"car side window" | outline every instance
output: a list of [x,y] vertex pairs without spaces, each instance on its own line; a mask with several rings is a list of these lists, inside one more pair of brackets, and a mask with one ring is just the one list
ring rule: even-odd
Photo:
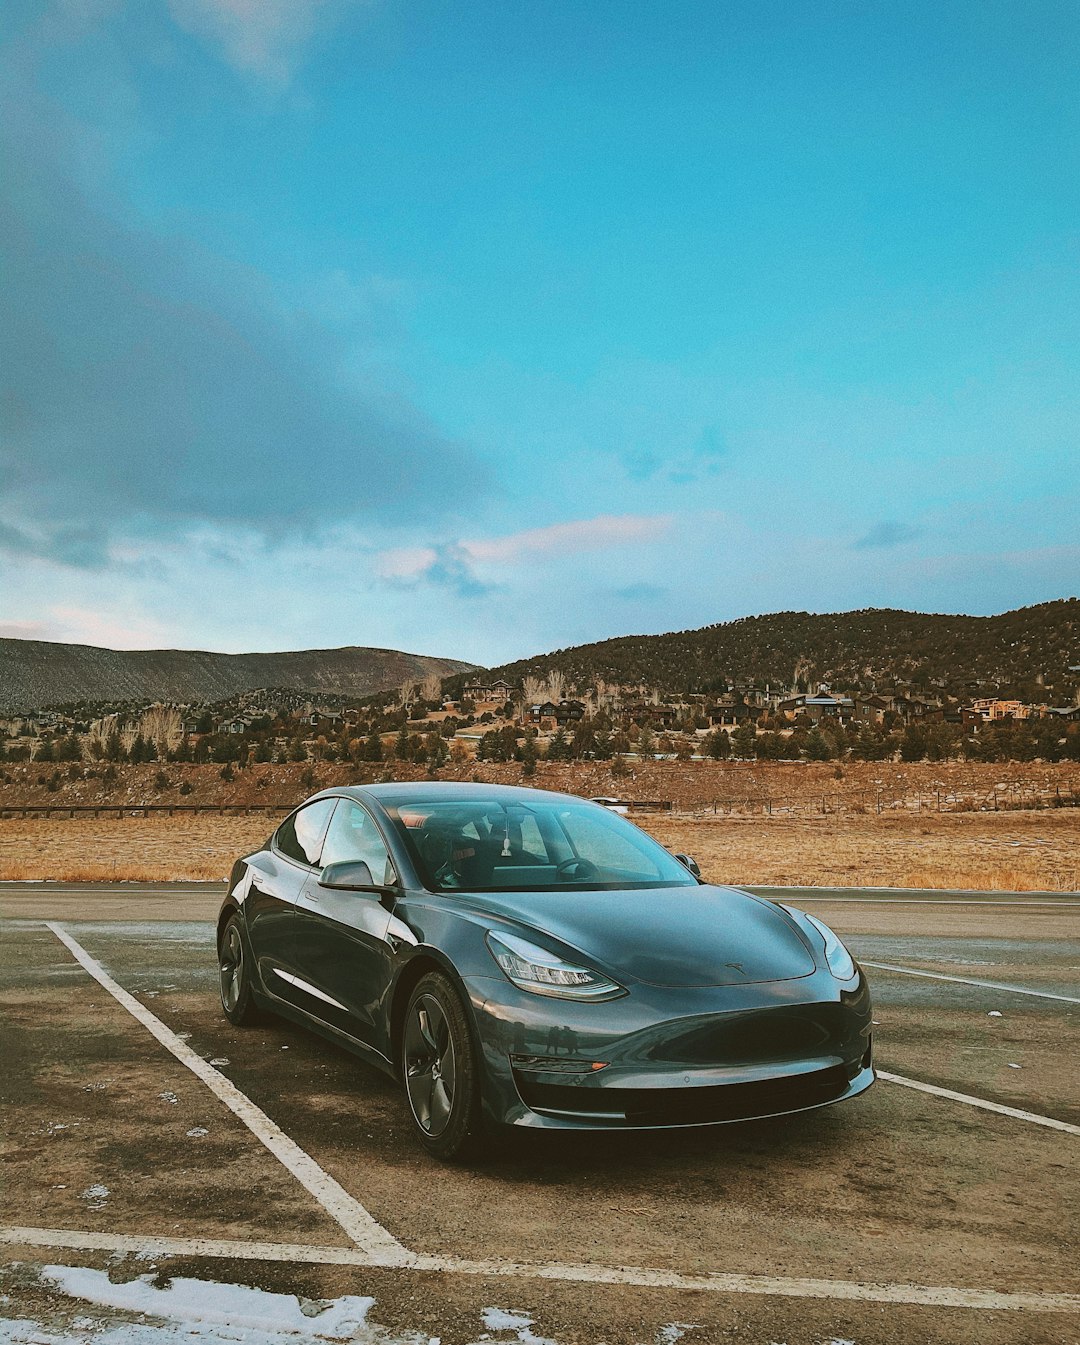
[[280,826],[274,838],[274,844],[281,853],[301,864],[315,866],[319,863],[322,839],[335,802],[333,798],[318,800],[299,809]]
[[396,874],[386,846],[373,819],[365,809],[351,800],[338,800],[338,805],[330,824],[322,850],[322,864],[359,860],[366,863],[372,874],[373,883],[380,886],[392,886],[396,881]]

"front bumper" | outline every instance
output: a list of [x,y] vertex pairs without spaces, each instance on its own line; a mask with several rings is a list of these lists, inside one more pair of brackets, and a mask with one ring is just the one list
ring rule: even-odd
[[623,998],[599,1004],[582,1004],[535,996],[492,978],[477,978],[470,987],[485,1071],[484,1104],[489,1117],[504,1124],[541,1129],[649,1129],[730,1123],[809,1110],[843,1101],[864,1091],[873,1083],[870,995],[861,973],[853,986],[842,987],[827,973],[763,985],[680,990],[637,985]]

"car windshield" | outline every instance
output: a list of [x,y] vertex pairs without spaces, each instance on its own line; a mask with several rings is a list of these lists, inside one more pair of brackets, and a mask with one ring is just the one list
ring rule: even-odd
[[584,890],[693,886],[697,883],[682,864],[633,824],[598,805],[570,800],[507,801],[496,797],[456,799],[419,797],[386,809],[410,853],[425,885],[431,890],[511,891]]

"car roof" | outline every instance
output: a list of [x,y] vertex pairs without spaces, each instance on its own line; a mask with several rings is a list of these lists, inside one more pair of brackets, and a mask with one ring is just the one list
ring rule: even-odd
[[394,805],[399,802],[415,800],[419,795],[427,799],[444,798],[450,801],[486,800],[497,799],[506,802],[522,802],[542,800],[553,802],[573,801],[587,805],[590,800],[560,792],[535,789],[527,787],[468,782],[417,780],[331,787],[322,793],[373,799],[384,805]]

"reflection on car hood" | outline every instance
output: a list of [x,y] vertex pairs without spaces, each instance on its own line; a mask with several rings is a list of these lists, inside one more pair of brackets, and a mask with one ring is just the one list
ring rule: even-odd
[[788,915],[736,889],[702,886],[638,890],[457,894],[458,898],[474,909],[530,926],[580,951],[592,963],[621,980],[632,979],[663,986],[696,987],[744,984],[793,979],[814,973],[815,962]]

